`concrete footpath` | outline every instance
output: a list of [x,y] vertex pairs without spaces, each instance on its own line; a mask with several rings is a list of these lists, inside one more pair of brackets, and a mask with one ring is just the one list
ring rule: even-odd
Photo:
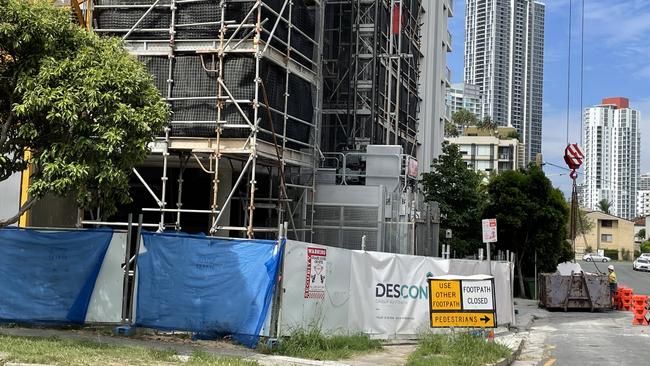
[[[118,346],[127,346],[146,347],[158,349],[171,349],[182,355],[189,355],[195,351],[202,351],[216,356],[235,357],[256,361],[263,366],[285,365],[362,366],[389,366],[404,365],[408,359],[408,355],[416,349],[416,342],[412,341],[388,343],[383,345],[384,349],[379,352],[357,356],[349,360],[333,361],[321,361],[295,358],[282,356],[261,354],[252,350],[223,341],[195,341],[173,337],[157,336],[153,335],[145,338],[137,337],[133,338],[112,336],[105,331],[89,330],[53,329],[10,327],[0,327],[0,334],[16,336],[36,337],[56,337],[75,340],[83,340]],[[513,352],[514,356],[500,361],[495,365],[502,366],[511,364],[515,357],[521,351],[524,340],[529,336],[528,330],[534,320],[543,316],[543,310],[537,308],[537,301],[517,299],[517,327],[509,329],[499,328],[495,330],[495,342],[508,346]]]

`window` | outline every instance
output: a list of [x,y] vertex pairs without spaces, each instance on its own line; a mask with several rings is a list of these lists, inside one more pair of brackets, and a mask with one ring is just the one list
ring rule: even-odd
[[601,234],[601,242],[606,242],[610,243],[613,242],[613,235],[611,234]]
[[613,220],[601,220],[601,227],[613,228]]

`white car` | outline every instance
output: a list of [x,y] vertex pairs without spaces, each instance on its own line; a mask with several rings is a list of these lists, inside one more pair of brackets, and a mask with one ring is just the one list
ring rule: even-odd
[[638,271],[649,271],[650,269],[650,257],[638,257],[633,263],[633,270]]
[[641,253],[639,257],[639,258],[643,258],[650,259],[650,253]]
[[612,260],[608,257],[599,255],[598,253],[588,253],[584,255],[582,259],[585,261],[590,262],[608,262]]

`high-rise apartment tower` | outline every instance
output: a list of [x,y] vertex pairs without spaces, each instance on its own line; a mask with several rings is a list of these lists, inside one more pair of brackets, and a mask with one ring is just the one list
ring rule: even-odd
[[529,0],[466,0],[465,36],[465,53],[464,82],[479,86],[483,95],[482,114],[490,117],[500,125],[516,127],[525,145],[525,161],[532,161],[541,150],[544,40],[544,27],[545,5],[537,1]]
[[598,209],[598,203],[602,200],[608,200],[611,205],[610,213],[623,218],[631,219],[635,217],[637,192],[639,175],[639,160],[640,136],[639,132],[640,112],[630,108],[628,98],[604,98],[602,104],[586,109],[584,113],[583,145],[585,156],[583,180],[582,202],[585,207],[592,209]]

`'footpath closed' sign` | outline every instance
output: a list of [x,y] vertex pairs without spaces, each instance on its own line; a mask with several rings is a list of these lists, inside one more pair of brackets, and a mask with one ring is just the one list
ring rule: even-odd
[[431,327],[476,327],[487,328],[496,326],[496,314],[494,284],[494,279],[489,276],[471,276],[467,277],[453,276],[429,278]]

